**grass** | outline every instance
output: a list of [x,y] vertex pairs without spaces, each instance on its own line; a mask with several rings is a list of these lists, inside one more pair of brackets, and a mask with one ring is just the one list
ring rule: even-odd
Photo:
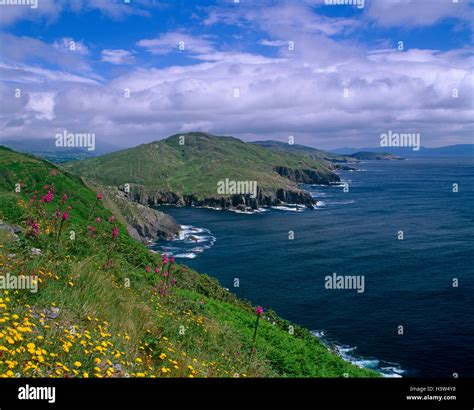
[[[3,232],[0,237],[0,275],[27,275],[37,277],[38,293],[17,289],[2,290],[0,294],[0,377],[331,377],[375,377],[377,373],[351,365],[330,352],[306,330],[281,319],[272,311],[265,312],[259,323],[255,346],[252,341],[256,318],[255,307],[227,291],[214,279],[162,258],[131,238],[120,220],[109,220],[111,214],[102,201],[80,179],[45,161],[0,147],[0,219],[21,226],[20,241],[15,241]],[[57,209],[70,215],[65,221],[53,218]],[[54,197],[49,203],[42,199],[49,192],[54,192]],[[35,233],[31,221],[38,222],[39,232]],[[115,238],[111,233],[114,226],[119,230]],[[41,249],[39,254],[33,254],[31,248]],[[18,183],[22,189],[15,192]]]

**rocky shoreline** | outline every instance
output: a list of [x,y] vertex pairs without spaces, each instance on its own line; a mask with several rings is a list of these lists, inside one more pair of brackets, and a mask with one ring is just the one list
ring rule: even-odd
[[304,206],[308,208],[313,208],[317,201],[311,197],[309,193],[303,190],[268,189],[262,190],[258,188],[256,197],[251,197],[250,195],[238,194],[226,196],[207,197],[201,199],[194,195],[180,195],[173,192],[164,192],[160,190],[155,191],[146,187],[135,185],[131,189],[129,196],[130,200],[139,204],[150,206],[168,205],[181,206],[191,206],[244,211],[255,210],[262,207],[281,206],[292,204],[296,204]]
[[[297,188],[263,188],[257,187],[257,195],[254,197],[248,194],[236,194],[224,196],[215,195],[201,198],[193,194],[180,194],[173,192],[156,189],[137,184],[129,184],[127,196],[132,202],[148,206],[170,205],[179,206],[189,206],[244,211],[254,211],[262,207],[283,206],[291,204],[301,205],[311,209],[316,205],[317,201],[307,191]],[[313,169],[292,169],[287,167],[277,166],[274,170],[280,175],[292,182],[306,184],[322,184],[327,185],[340,181],[338,174],[332,173],[322,174]],[[124,192],[126,187],[122,186],[118,188]]]
[[[139,184],[129,184],[117,187],[105,186],[88,182],[89,187],[98,192],[104,192],[109,209],[126,224],[129,234],[136,239],[147,244],[158,239],[172,239],[178,237],[181,228],[171,216],[152,208],[160,205],[185,206],[198,207],[249,213],[257,212],[262,208],[296,205],[313,209],[318,201],[311,196],[308,192],[295,186],[280,188],[257,187],[257,195],[253,197],[249,194],[217,195],[199,197],[194,194],[183,194],[150,187]],[[314,169],[294,169],[277,165],[273,170],[281,176],[296,184],[329,184],[340,182],[339,176],[333,172],[327,173],[321,173]]]

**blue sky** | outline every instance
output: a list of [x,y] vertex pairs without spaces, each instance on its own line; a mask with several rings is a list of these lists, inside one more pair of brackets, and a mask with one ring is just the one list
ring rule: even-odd
[[99,140],[122,146],[129,146],[196,129],[222,135],[234,135],[246,140],[276,139],[286,141],[291,134],[298,143],[325,148],[378,145],[380,134],[389,130],[420,133],[422,145],[433,146],[473,142],[472,3],[466,0],[367,0],[362,4],[330,5],[324,0],[239,0],[189,1],[103,0],[39,1],[36,8],[26,5],[1,5],[10,0],[0,0],[0,93],[3,111],[0,115],[1,136],[5,138],[53,138],[57,132],[94,132]]

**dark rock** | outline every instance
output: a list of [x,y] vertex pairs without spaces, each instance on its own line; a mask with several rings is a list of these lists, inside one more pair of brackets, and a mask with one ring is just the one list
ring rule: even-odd
[[[106,195],[106,204],[116,217],[126,223],[129,234],[136,239],[146,243],[160,238],[171,239],[175,238],[179,233],[181,228],[172,217],[164,213],[151,208],[146,205],[155,205],[152,197],[132,197],[126,193],[116,188],[110,187],[102,187]],[[166,199],[176,201],[179,197],[175,195],[170,195]],[[136,201],[135,203],[131,199]]]
[[280,175],[290,180],[298,183],[313,184],[328,184],[332,182],[337,182],[341,179],[335,174],[331,172],[327,173],[321,173],[313,169],[293,169],[286,167],[282,166],[278,166],[273,169]]
[[140,204],[147,204],[155,206],[162,205],[208,207],[224,209],[235,209],[243,211],[250,210],[254,210],[262,206],[271,206],[289,204],[298,204],[303,205],[309,208],[313,208],[315,201],[308,192],[296,188],[290,189],[274,189],[268,188],[262,189],[258,188],[256,198],[249,195],[239,194],[222,197],[211,197],[200,199],[195,195],[192,194],[180,196],[172,192],[155,191],[144,187],[140,185],[133,185],[131,188],[130,198],[134,201]]

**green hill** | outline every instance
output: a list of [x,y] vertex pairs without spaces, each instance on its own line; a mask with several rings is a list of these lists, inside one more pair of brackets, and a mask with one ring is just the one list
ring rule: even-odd
[[[284,202],[312,205],[313,201],[310,195],[298,188],[298,183],[328,183],[340,180],[332,171],[332,166],[328,162],[300,155],[270,150],[230,137],[218,137],[203,133],[190,133],[172,136],[166,139],[83,161],[71,162],[65,167],[86,178],[110,186],[123,186],[129,183],[132,187],[131,197],[140,202],[156,204],[165,203],[229,207],[241,205],[253,208],[263,205],[278,205]],[[221,194],[217,189],[219,182],[227,179],[233,181],[256,181],[258,188],[256,198],[250,198],[246,195]]]
[[323,160],[327,162],[335,164],[340,163],[357,162],[355,158],[347,155],[341,155],[332,153],[327,151],[321,150],[315,148],[297,144],[291,144],[273,140],[269,140],[265,141],[256,141],[251,143],[253,144],[268,149],[307,157],[314,160]]
[[130,237],[121,221],[113,218],[100,196],[90,189],[77,177],[46,161],[0,147],[0,277],[3,282],[22,277],[33,278],[29,285],[37,284],[37,293],[26,289],[5,289],[0,291],[0,377],[291,377],[374,377],[377,373],[349,364],[329,351],[307,330],[282,319],[270,310],[266,310],[258,321],[258,333],[254,336],[257,315],[254,307],[221,287],[216,280],[173,262],[167,261]]

